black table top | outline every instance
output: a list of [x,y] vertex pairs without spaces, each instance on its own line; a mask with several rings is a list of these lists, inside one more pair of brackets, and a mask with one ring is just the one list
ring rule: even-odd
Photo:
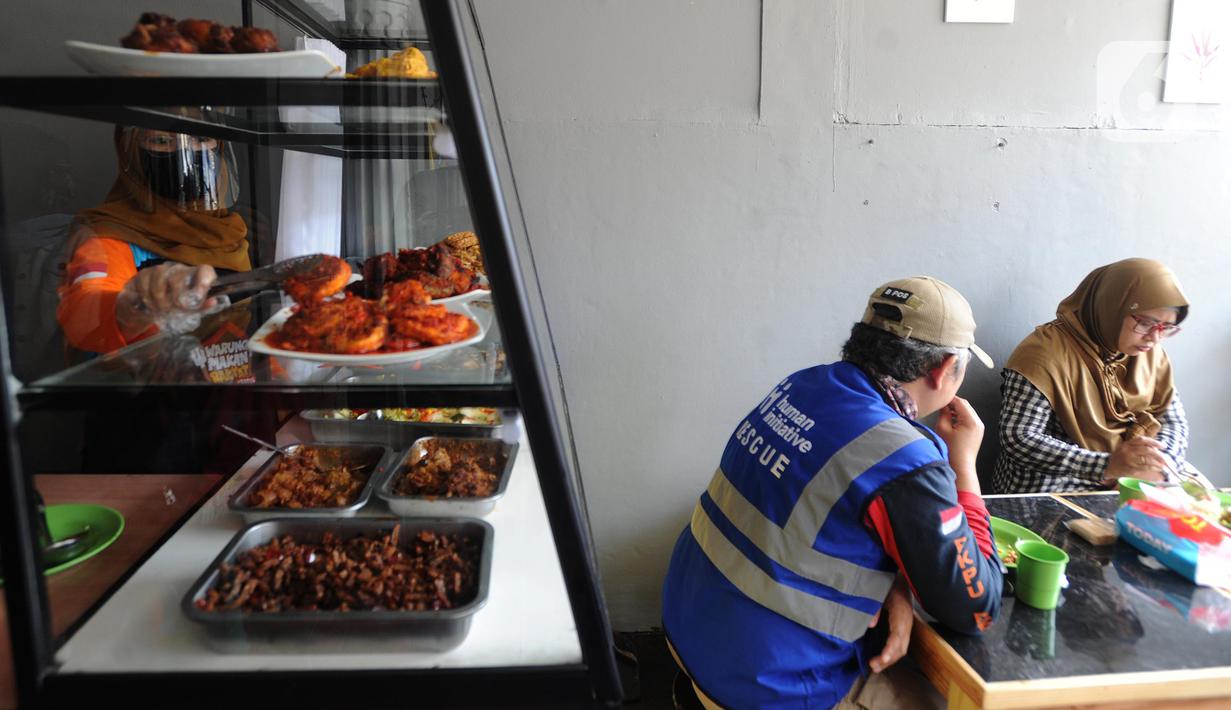
[[[1066,529],[1062,523],[1082,515],[1047,495],[985,499],[991,514],[1024,525],[1067,552],[1070,557],[1066,572],[1070,582],[1056,611],[1041,611],[1017,602],[1007,583],[1000,619],[980,637],[962,636],[933,623],[937,632],[987,682],[1231,666],[1231,596],[1218,589],[1197,586],[1173,572],[1144,565],[1137,550],[1121,540],[1110,546],[1094,547]],[[1116,495],[1065,498],[1099,515],[1114,516]]]
[[1119,507],[1119,497],[1116,492],[1109,493],[1093,493],[1064,495],[1063,498],[1098,516],[1113,520]]

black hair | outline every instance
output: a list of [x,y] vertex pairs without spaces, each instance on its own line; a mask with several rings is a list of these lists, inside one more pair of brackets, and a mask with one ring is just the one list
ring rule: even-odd
[[[943,347],[917,340],[902,338],[881,329],[861,323],[855,323],[848,339],[842,346],[842,359],[858,366],[872,374],[889,376],[900,382],[911,382],[940,365],[948,355],[960,353],[960,348]],[[966,359],[959,356],[959,367],[963,366]]]

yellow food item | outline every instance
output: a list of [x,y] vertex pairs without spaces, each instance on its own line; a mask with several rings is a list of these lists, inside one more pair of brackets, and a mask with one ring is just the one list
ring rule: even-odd
[[1002,547],[997,544],[997,551],[1002,561],[1006,564],[1016,564],[1018,560],[1018,554],[1015,549]]
[[374,77],[397,78],[429,79],[438,77],[436,72],[429,69],[426,58],[420,50],[412,46],[404,49],[392,55],[370,62],[356,69],[353,73],[347,74],[347,78],[367,78]]
[[454,256],[467,268],[472,270],[481,275],[486,275],[477,235],[471,231],[455,232],[444,238],[443,242]]

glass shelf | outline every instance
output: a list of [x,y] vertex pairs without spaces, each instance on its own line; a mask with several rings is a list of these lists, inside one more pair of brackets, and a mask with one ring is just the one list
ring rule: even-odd
[[439,86],[436,80],[254,79],[87,77],[23,77],[0,79],[0,105],[93,120],[205,136],[246,143],[338,156],[396,158],[430,158],[432,140],[445,119]]
[[288,23],[309,35],[329,40],[341,50],[367,49],[400,49],[411,44],[424,48],[431,45],[418,2],[371,2],[366,5],[350,2],[345,3],[344,17],[332,20],[321,13],[329,4],[295,0],[256,0],[258,4]]
[[344,367],[259,354],[247,350],[246,341],[283,304],[278,294],[268,293],[244,300],[206,319],[198,330],[183,336],[161,333],[112,353],[105,354],[26,385],[17,395],[29,406],[71,407],[99,399],[120,400],[140,394],[155,394],[181,401],[189,407],[225,390],[240,388],[267,394],[285,402],[319,407],[342,406],[453,406],[457,405],[516,406],[516,397],[506,365],[500,332],[489,301],[474,301],[467,306],[489,331],[479,343],[402,365],[378,367]]

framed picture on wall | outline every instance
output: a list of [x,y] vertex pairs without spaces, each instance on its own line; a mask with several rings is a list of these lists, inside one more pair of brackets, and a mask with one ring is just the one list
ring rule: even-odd
[[1231,3],[1226,0],[1172,0],[1172,12],[1163,101],[1175,103],[1226,103],[1231,93]]

